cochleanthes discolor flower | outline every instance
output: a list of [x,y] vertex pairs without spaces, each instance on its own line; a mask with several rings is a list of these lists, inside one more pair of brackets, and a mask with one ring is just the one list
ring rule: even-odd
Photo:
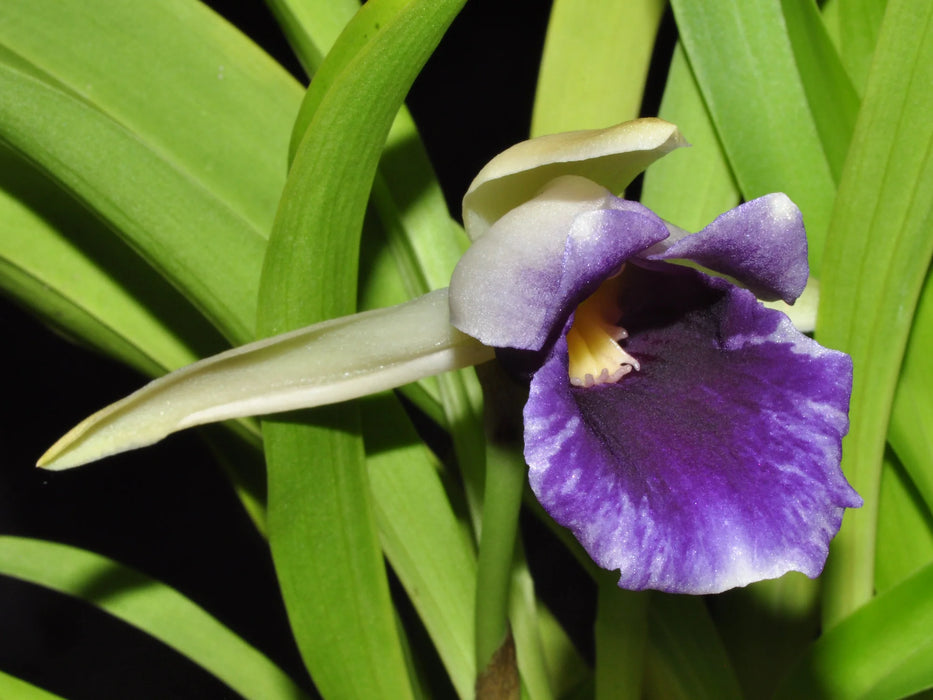
[[548,514],[573,533],[598,565],[619,572],[621,587],[709,594],[794,570],[819,575],[845,509],[862,504],[839,468],[852,377],[851,359],[804,336],[783,313],[763,306],[758,299],[794,301],[807,284],[806,240],[801,213],[785,195],[775,194],[746,202],[692,235],[669,224],[641,205],[615,196],[649,163],[683,143],[675,127],[659,120],[639,120],[605,130],[556,135],[519,144],[494,159],[478,176],[464,200],[464,222],[473,244],[454,271],[449,289],[392,309],[333,321],[213,357],[159,380],[85,421],[49,451],[41,463],[59,469],[154,441],[178,428],[214,420],[333,402],[389,388],[437,372],[489,360],[494,348],[511,369],[530,383],[524,412],[525,454],[532,488]]

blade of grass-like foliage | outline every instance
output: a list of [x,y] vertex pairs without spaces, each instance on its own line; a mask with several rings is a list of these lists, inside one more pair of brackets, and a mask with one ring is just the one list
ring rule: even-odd
[[819,633],[819,589],[817,583],[798,572],[791,572],[779,578],[757,582],[745,588],[733,590],[723,595],[708,598],[708,606],[746,698],[770,697],[775,685]]
[[222,339],[198,313],[171,287],[90,214],[27,163],[7,149],[0,147],[0,287],[54,326],[153,377],[225,347]]
[[8,64],[0,64],[0,88],[5,98],[0,104],[0,138],[33,162],[75,195],[137,249],[163,275],[175,285],[229,338],[241,342],[252,337],[256,287],[265,241],[258,232],[210,192],[196,185],[186,173],[138,140],[132,133],[77,97]]
[[933,565],[928,565],[895,587],[879,595],[826,633],[816,642],[778,690],[776,698],[884,698],[903,697],[933,686],[933,597],[929,594],[933,585]]
[[[303,656],[319,689],[327,697],[408,697],[412,692],[404,665],[374,521],[356,406],[349,405],[315,414],[318,425],[266,421],[264,430],[269,477],[269,527],[271,548],[292,628]],[[266,256],[260,295],[259,329],[265,335],[355,311],[359,236],[367,197],[391,122],[415,77],[464,1],[416,0],[380,27],[331,87],[316,111],[298,150],[281,201]]]
[[460,697],[471,698],[476,674],[473,650],[473,617],[476,559],[469,532],[455,516],[427,450],[390,396],[361,402],[367,454],[367,467],[383,549],[421,618]]
[[[356,16],[351,18],[335,45],[328,52],[326,61],[319,67],[314,76],[314,80],[305,94],[292,127],[289,149],[289,165],[293,162],[302,141],[321,103],[334,83],[340,79],[341,75],[356,58],[384,23],[390,21],[405,5],[408,0],[383,0],[383,2],[365,5]],[[292,31],[302,31],[310,37],[313,30],[309,27],[296,27]],[[306,56],[303,61],[310,62],[312,56]]]
[[913,314],[933,249],[933,238],[929,234],[933,213],[933,123],[929,118],[933,106],[933,6],[924,0],[895,0],[889,4],[833,216],[822,286],[817,334],[823,344],[851,353],[856,371],[850,412],[851,432],[843,447],[843,468],[849,480],[866,501],[862,509],[850,512],[833,545],[824,581],[824,621],[829,627],[869,600],[872,595],[876,520],[884,440],[898,375]]
[[601,577],[599,584],[597,616],[594,633],[596,642],[596,696],[597,700],[628,699],[639,700],[642,696],[641,688],[642,684],[650,594],[643,591],[620,590],[611,576]]
[[879,498],[878,541],[875,566],[875,588],[878,593],[882,593],[908,577],[922,567],[933,561],[933,517],[928,505],[924,503],[896,456],[886,451]]
[[[134,5],[97,0],[64,4],[50,0],[9,0],[0,6],[0,43],[67,86],[144,141],[150,149],[220,200],[264,236],[268,234],[284,179],[284,150],[293,118],[301,97],[301,87],[277,64],[238,31],[200,2],[179,0]],[[192,227],[191,236],[204,234]]]
[[0,536],[0,573],[55,590],[80,599],[138,628],[169,646],[214,675],[246,698],[301,698],[306,696],[282,671],[260,652],[242,640],[201,608],[175,590],[132,569],[99,555],[63,544],[11,536]]
[[801,208],[807,228],[810,245],[809,258],[812,271],[818,276],[824,242],[835,192],[835,187],[797,70],[793,53],[778,2],[739,3],[734,0],[711,0],[701,3],[684,0],[671,0],[680,35],[694,73],[743,197],[749,199],[774,191],[784,191]]
[[554,677],[548,666],[539,623],[541,605],[536,597],[534,581],[529,570],[523,547],[519,539],[516,543],[510,578],[509,620],[515,645],[516,661],[521,683],[522,695],[530,700],[548,700],[556,696],[553,686]]
[[575,692],[591,680],[591,671],[574,646],[567,633],[549,610],[540,603],[536,607],[536,621],[545,659],[552,681],[554,695],[559,698],[577,697]]
[[[390,129],[381,160],[373,181],[371,199],[385,232],[385,241],[394,255],[406,293],[411,297],[448,285],[453,268],[468,243],[463,232],[449,217],[444,199],[411,117],[405,108],[401,107]],[[434,382],[421,383],[429,395],[438,398],[443,408],[443,421],[450,431],[463,478],[474,523],[478,528],[483,474],[482,430],[479,407],[469,398],[480,394],[476,377],[469,371],[445,373]],[[385,23],[400,3],[368,3],[331,53],[309,89],[293,128],[290,149],[291,161],[328,88],[352,63],[356,54],[374,28]],[[298,50],[314,38],[316,29],[295,12],[296,23],[290,31],[304,34],[304,42],[292,42]],[[391,297],[380,300],[370,291],[367,303],[384,305],[393,301]],[[303,64],[313,63],[314,55],[302,55]]]
[[840,3],[839,0],[826,0],[820,7],[823,24],[830,39],[838,51],[840,51],[840,39],[841,31],[840,27],[839,10]]
[[55,700],[61,697],[33,685],[25,681],[0,671],[0,696],[22,700]]
[[[227,347],[224,340],[187,300],[67,194],[6,148],[0,150],[0,287],[53,326],[152,377]],[[255,523],[262,525],[264,481],[255,483],[255,464],[242,459],[245,441],[258,436],[239,424],[237,437],[226,436],[217,452],[225,464],[234,459],[240,468],[228,469],[233,485]]]
[[[385,232],[385,241],[393,255],[406,293],[412,298],[448,284],[452,270],[467,244],[463,231],[449,217],[444,199],[411,117],[403,106],[393,122],[373,184],[371,199]],[[478,522],[483,469],[482,461],[480,411],[469,400],[470,394],[479,395],[478,381],[470,371],[445,373],[435,381],[418,382],[424,392],[442,403],[443,413],[438,422],[446,424],[451,433],[474,515],[474,522]],[[352,60],[368,29],[384,22],[394,6],[389,4],[370,4],[355,21],[356,29],[349,31],[334,51],[328,55],[327,65],[322,72],[317,73],[293,128],[290,155],[291,159],[327,88]],[[316,58],[305,48],[316,41],[320,31],[309,14],[303,14],[298,7],[293,7],[289,32],[303,37],[292,41],[304,65],[312,65]],[[402,301],[398,296],[383,297],[371,286],[362,302],[367,306],[381,306]],[[434,406],[422,406],[429,414],[436,411]]]
[[[403,105],[396,116],[386,140],[385,147],[373,184],[372,200],[386,233],[389,246],[405,247],[405,252],[397,256],[409,296],[413,297],[447,285],[454,267],[467,244],[466,236],[450,219],[443,196],[410,114]],[[355,57],[373,31],[391,18],[408,0],[393,0],[365,5],[317,73],[303,101],[293,127],[288,159],[293,160],[299,144],[329,88],[352,63]],[[304,25],[294,31],[304,31],[309,38],[314,30],[310,25]]]
[[914,485],[929,509],[933,509],[933,277],[928,275],[915,314],[897,385],[888,431],[888,439]]
[[361,6],[358,0],[266,0],[266,4],[272,12],[308,76],[314,76],[325,57],[341,32]]
[[539,71],[531,129],[532,136],[575,130],[606,127],[638,117],[656,34],[666,3],[662,0],[636,0],[620,3],[607,3],[596,0],[556,0],[552,6],[544,51]]
[[837,0],[838,7],[836,11],[838,17],[840,54],[854,87],[860,96],[864,93],[875,48],[888,0]]
[[701,94],[686,57],[682,44],[678,43],[675,48],[658,117],[677,125],[691,145],[658,161],[645,171],[641,202],[664,218],[689,231],[698,231],[723,212],[735,206],[739,199],[739,194],[727,160]]
[[646,697],[693,700],[704,698],[715,700],[739,699],[742,695],[727,654],[706,609],[702,598],[689,596],[675,596],[652,593],[648,616],[649,642],[646,651],[645,679]]
[[847,153],[860,103],[859,98],[828,35],[816,5],[812,0],[782,0],[781,5],[798,70],[818,134],[829,166],[835,181],[839,180]]

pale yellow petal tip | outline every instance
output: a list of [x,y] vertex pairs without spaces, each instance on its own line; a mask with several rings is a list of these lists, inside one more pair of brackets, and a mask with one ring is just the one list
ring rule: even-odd
[[120,445],[115,441],[112,433],[106,424],[123,402],[110,405],[86,418],[76,425],[58,440],[37,460],[36,467],[51,471],[60,471],[84,465],[122,451],[132,449],[138,445],[124,439]]
[[81,459],[75,459],[75,455],[69,453],[71,448],[85,431],[87,421],[83,421],[59,439],[37,460],[36,467],[51,471],[60,471],[82,465],[95,460],[95,458]]
[[67,451],[67,443],[64,444],[64,438],[62,438],[46,451],[36,462],[36,467],[50,471],[61,471],[76,466],[80,464],[71,464],[62,458],[63,452]]

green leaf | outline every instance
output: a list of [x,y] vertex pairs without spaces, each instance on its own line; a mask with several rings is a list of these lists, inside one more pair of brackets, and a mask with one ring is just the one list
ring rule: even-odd
[[194,603],[171,588],[132,569],[99,555],[62,544],[12,536],[0,536],[0,574],[43,586],[80,599],[136,627],[164,643],[217,677],[245,698],[301,698],[306,696],[284,673],[259,651],[249,645]]
[[[403,302],[404,297],[397,293],[401,289],[410,298],[447,285],[452,271],[468,242],[461,228],[450,219],[443,196],[413,122],[403,106],[397,114],[390,130],[371,192],[371,200],[385,234],[383,239],[373,234],[365,243],[364,264],[372,264],[385,254],[384,246],[395,261],[399,280],[391,281],[383,260],[377,269],[382,279],[374,280],[364,275],[361,308],[370,308]],[[451,430],[456,454],[471,495],[479,492],[482,473],[481,427],[477,409],[465,397],[479,392],[476,376],[469,372],[446,373],[435,382],[419,382],[423,390],[413,396],[417,399],[426,393],[441,403],[441,416],[434,405],[418,404]],[[356,22],[357,31],[349,31],[336,52],[330,52],[325,70],[317,75],[302,105],[301,113],[294,126],[290,153],[292,157],[328,86],[350,63],[370,28],[382,23],[393,6],[388,4],[367,5]],[[308,11],[303,17],[301,3],[288,3],[295,14],[288,33],[303,36],[292,41],[306,67],[316,60],[306,49],[322,32]],[[327,12],[312,2],[314,13]],[[478,513],[476,499],[471,497],[471,508]],[[410,385],[406,391],[418,390]]]
[[810,649],[779,689],[775,698],[885,698],[902,697],[933,686],[933,597],[929,594],[933,583],[933,565],[928,565],[895,587],[881,594],[824,634]]
[[743,197],[750,199],[775,191],[784,191],[802,210],[810,242],[810,264],[814,274],[819,274],[823,246],[835,193],[835,187],[797,70],[793,53],[778,1],[738,3],[733,0],[711,0],[701,3],[684,0],[671,0],[677,25],[691,65]]
[[266,4],[272,12],[307,74],[313,76],[340,33],[360,7],[359,0],[266,0]]
[[712,121],[688,62],[682,44],[678,43],[675,48],[659,113],[659,117],[677,125],[691,146],[671,154],[655,163],[645,171],[641,202],[664,218],[689,231],[698,231],[720,214],[735,206],[739,200],[739,193]]
[[822,281],[817,338],[825,345],[851,353],[855,372],[850,414],[851,430],[843,445],[843,468],[849,480],[866,502],[861,509],[849,512],[833,545],[824,579],[824,621],[829,627],[869,600],[872,594],[878,495],[886,429],[912,317],[933,250],[929,229],[933,214],[933,123],[929,118],[933,104],[933,6],[925,0],[893,0],[888,8],[834,212],[827,247],[827,264]]
[[613,575],[600,577],[598,593],[597,613],[594,631],[596,646],[596,700],[628,699],[639,700],[642,696],[645,649],[647,645],[647,622],[650,598],[648,592],[622,590],[618,586]]
[[123,127],[77,97],[8,63],[0,65],[0,88],[5,96],[0,106],[0,138],[34,162],[75,195],[140,252],[157,271],[182,290],[208,318],[232,340],[243,341],[252,337],[255,291],[265,240],[258,231],[210,192],[194,184],[186,174]]
[[790,572],[779,578],[765,580],[709,598],[707,604],[728,652],[746,698],[770,697],[775,685],[819,633],[819,587],[817,582],[798,572]]
[[552,6],[543,56],[539,72],[531,130],[533,136],[583,129],[602,128],[638,117],[656,34],[666,3],[662,0],[635,0],[619,3],[607,3],[596,0],[556,0]]
[[[414,123],[407,109],[402,105],[392,124],[372,188],[372,201],[385,231],[388,245],[394,250],[406,290],[411,298],[447,285],[454,267],[468,242],[462,231],[450,218],[444,198]],[[293,160],[299,144],[328,90],[344,71],[354,71],[354,58],[376,30],[389,20],[408,0],[391,0],[391,2],[369,3],[363,7],[319,71],[306,94],[292,130],[289,158]],[[304,25],[301,29],[310,35],[312,28]]]
[[20,679],[0,671],[0,695],[21,700],[57,700],[60,696],[51,693]]
[[[531,700],[549,700],[557,695],[552,688],[554,678],[548,665],[541,626],[541,618],[546,611],[536,597],[535,584],[528,566],[521,540],[517,539],[512,562],[510,580],[509,621],[515,646],[516,662],[518,668],[523,696]],[[569,646],[569,641],[564,638],[563,643]],[[478,599],[477,603],[482,605],[482,599]]]
[[537,628],[548,670],[552,679],[554,695],[560,698],[569,698],[573,692],[591,680],[591,670],[579,653],[565,631],[547,607],[539,603],[536,607],[536,616]]
[[[284,155],[292,121],[301,97],[301,87],[277,63],[203,4],[189,0],[173,0],[135,5],[96,0],[62,4],[53,0],[11,0],[0,7],[0,43],[52,77],[145,142],[148,148],[186,177],[216,197],[263,236],[267,236],[285,177]],[[194,220],[187,232],[204,235]],[[48,116],[62,123],[65,114]]]
[[738,683],[726,652],[701,597],[677,596],[652,593],[648,618],[649,644],[646,652],[645,677],[646,697],[695,700],[705,698],[717,700],[742,697]]
[[886,451],[879,498],[878,539],[875,567],[875,584],[877,593],[883,593],[929,563],[933,562],[933,517],[928,505],[924,503],[896,456]]
[[367,459],[367,466],[383,550],[421,618],[460,697],[471,698],[476,674],[473,648],[476,557],[468,529],[457,518],[445,493],[429,451],[420,441],[394,399],[388,396],[361,401]]
[[853,84],[859,95],[864,94],[881,24],[889,0],[838,0],[839,43],[841,56]]
[[125,245],[65,193],[10,150],[0,146],[0,287],[55,327],[154,377],[224,347],[224,341],[190,304]]
[[[267,420],[264,427],[269,477],[269,541],[290,620],[300,651],[324,697],[409,697],[412,693],[399,641],[374,521],[356,406],[350,404],[308,415],[301,424]],[[379,28],[332,85],[315,112],[292,165],[268,247],[260,293],[259,329],[264,336],[355,311],[358,245],[364,210],[380,154],[392,121],[410,85],[464,1],[415,0]],[[351,24],[340,41],[352,30],[366,31]]]
[[888,439],[928,509],[933,509],[933,351],[933,276],[927,275],[914,318],[899,377],[888,429]]
[[781,0],[782,9],[797,66],[807,99],[834,181],[838,182],[848,149],[860,103],[859,98],[830,39],[815,3],[811,0]]

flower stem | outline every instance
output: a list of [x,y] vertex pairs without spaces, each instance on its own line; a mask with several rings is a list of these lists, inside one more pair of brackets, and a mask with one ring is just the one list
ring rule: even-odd
[[519,448],[521,443],[521,412],[514,409],[521,404],[515,401],[514,392],[507,391],[513,386],[495,362],[477,368],[485,393],[487,446],[482,528],[479,551],[476,596],[476,649],[477,671],[482,673],[495,652],[507,639],[511,575],[526,468]]

